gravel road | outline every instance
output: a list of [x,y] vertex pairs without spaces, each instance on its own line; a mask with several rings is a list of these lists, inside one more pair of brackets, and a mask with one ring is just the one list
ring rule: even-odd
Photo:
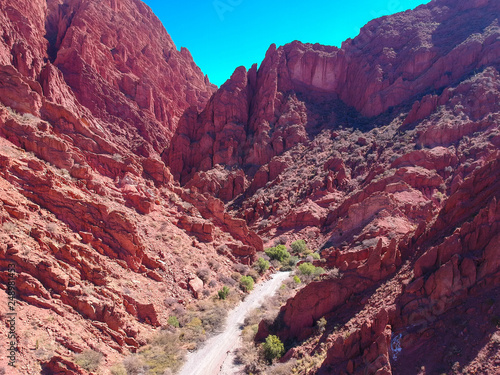
[[179,373],[181,375],[233,375],[238,374],[239,369],[233,365],[234,356],[233,352],[241,343],[240,339],[241,327],[245,318],[253,309],[257,308],[268,298],[275,294],[282,284],[289,276],[290,272],[280,272],[272,276],[270,280],[256,285],[255,289],[234,309],[229,314],[223,332],[209,339],[202,348],[194,352],[188,354],[187,361]]

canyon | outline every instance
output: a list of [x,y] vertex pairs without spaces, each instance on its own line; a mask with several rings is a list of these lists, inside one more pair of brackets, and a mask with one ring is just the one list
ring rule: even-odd
[[[100,373],[108,374],[111,366],[147,344],[150,335],[168,325],[171,308],[164,301],[169,298],[184,306],[214,296],[240,264],[251,266],[267,247],[303,239],[322,256],[313,263],[329,271],[289,298],[272,324],[262,320],[256,338],[277,334],[288,349],[281,362],[321,357],[305,374],[494,374],[500,372],[500,24],[500,3],[495,0],[436,0],[405,12],[373,20],[340,47],[295,42],[279,47],[272,44],[260,66],[239,67],[219,89],[208,81],[186,48],[178,49],[157,17],[140,0],[21,0],[0,2],[0,306],[8,306],[9,267],[15,265],[17,296],[17,369],[10,368],[2,354],[0,364],[13,374],[89,374],[72,359],[89,348],[104,355]],[[1,311],[0,337],[8,336],[7,316]],[[313,345],[319,319],[327,319],[324,332]],[[7,353],[7,340],[0,340],[0,353]]]

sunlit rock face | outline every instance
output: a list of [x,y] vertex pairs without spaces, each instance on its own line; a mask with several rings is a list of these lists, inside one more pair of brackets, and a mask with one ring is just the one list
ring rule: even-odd
[[[369,22],[355,39],[345,41],[341,48],[295,42],[281,47],[271,46],[259,67],[238,68],[220,89],[210,84],[185,48],[178,49],[151,10],[139,1],[0,1],[0,271],[15,263],[19,282],[19,332],[24,348],[36,348],[36,336],[54,346],[54,355],[41,359],[27,351],[20,351],[19,365],[41,372],[87,373],[72,361],[73,353],[96,347],[114,361],[146,344],[145,337],[167,322],[172,309],[164,303],[166,296],[181,305],[216,292],[234,271],[235,263],[251,264],[266,246],[303,239],[324,258],[314,263],[328,272],[287,302],[275,324],[260,323],[257,338],[272,332],[294,345],[285,358],[315,354],[306,340],[316,333],[316,321],[327,318],[321,355],[311,373],[406,374],[408,368],[435,374],[449,371],[441,363],[459,364],[465,373],[498,373],[498,351],[493,337],[498,330],[490,317],[500,315],[495,299],[499,290],[499,236],[500,58],[499,1],[490,0],[460,1],[437,0],[409,11]],[[7,272],[0,272],[3,286],[8,282]],[[7,305],[7,295],[0,291],[0,302]],[[1,324],[0,334],[7,336],[7,325]]]

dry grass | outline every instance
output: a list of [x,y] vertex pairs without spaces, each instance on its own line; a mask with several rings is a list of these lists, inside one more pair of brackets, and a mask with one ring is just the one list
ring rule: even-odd
[[101,362],[103,356],[102,353],[97,352],[92,350],[86,350],[81,353],[75,355],[75,362],[81,367],[88,371],[94,372],[98,369]]
[[200,301],[186,307],[176,303],[172,300],[165,301],[166,305],[172,304],[171,318],[175,316],[179,323],[179,327],[168,325],[148,339],[148,345],[141,348],[137,354],[128,357],[124,360],[122,365],[115,365],[112,375],[120,375],[124,374],[131,375],[162,375],[177,372],[181,367],[187,350],[194,350],[211,335],[221,330],[225,321],[228,311],[240,301],[242,295],[233,289],[225,300],[220,300],[216,297]]
[[307,355],[300,359],[296,361],[294,367],[290,373],[291,374],[297,374],[314,373],[313,369],[318,369],[326,358],[327,351],[325,350],[314,354],[311,356]]
[[199,268],[196,273],[197,275],[203,282],[205,284],[207,283],[210,277],[211,273],[209,268]]
[[111,367],[110,370],[111,375],[128,375],[127,372],[127,371],[122,363],[118,363],[120,364],[116,364]]
[[285,363],[278,363],[272,366],[266,371],[266,375],[288,375],[292,374],[297,362],[297,360],[293,359]]

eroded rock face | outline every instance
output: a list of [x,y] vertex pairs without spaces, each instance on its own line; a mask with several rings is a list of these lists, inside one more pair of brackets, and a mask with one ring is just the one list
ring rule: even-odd
[[[320,361],[311,373],[404,374],[406,369],[426,367],[430,373],[447,372],[436,363],[459,360],[456,353],[447,354],[439,345],[461,335],[470,341],[459,343],[470,360],[465,371],[492,374],[499,368],[495,342],[477,346],[498,329],[485,323],[500,310],[488,298],[498,295],[500,261],[498,257],[500,110],[499,2],[491,0],[457,1],[436,0],[414,10],[370,22],[355,39],[346,41],[341,49],[295,42],[282,47],[271,46],[259,68],[238,68],[217,93],[183,47],[179,52],[150,9],[136,0],[0,2],[0,234],[0,271],[13,261],[18,272],[19,326],[25,349],[35,347],[33,331],[56,348],[54,356],[40,362],[29,352],[20,352],[19,363],[26,368],[63,373],[84,373],[71,359],[73,354],[98,346],[107,358],[118,358],[146,344],[146,336],[169,319],[165,296],[183,304],[204,296],[209,284],[196,277],[196,270],[218,263],[215,293],[223,277],[232,274],[234,261],[251,265],[265,246],[304,238],[311,249],[320,251],[329,272],[300,291],[281,311],[277,333],[284,339],[306,339],[315,334],[315,323],[324,316],[327,320]],[[308,344],[290,351],[287,358],[315,353]],[[459,316],[475,329],[463,330],[453,321]],[[274,328],[261,324],[258,337],[263,338]],[[1,286],[7,282],[7,272],[0,272]],[[6,305],[6,294],[0,291],[0,304]],[[6,324],[1,324],[0,333],[6,335]]]
[[[330,109],[335,108],[336,100],[367,118],[379,116],[390,108],[414,103],[402,126],[406,126],[429,116],[437,107],[447,102],[452,94],[460,92],[460,88],[446,90],[440,95],[428,95],[413,103],[416,98],[429,91],[440,91],[455,84],[472,72],[497,63],[500,58],[496,16],[500,10],[495,1],[478,2],[472,5],[463,4],[450,6],[446,1],[434,1],[411,12],[372,21],[363,28],[359,36],[344,43],[341,49],[295,42],[278,48],[272,45],[258,70],[254,66],[247,73],[244,67],[238,68],[230,79],[223,85],[200,115],[186,114],[177,130],[172,143],[164,158],[171,167],[175,177],[183,183],[191,179],[197,171],[207,171],[219,165],[243,169],[248,176],[248,180],[257,179],[249,193],[254,193],[256,187],[274,179],[255,172],[272,159],[300,143],[308,144],[321,115],[320,125],[342,122],[339,116],[327,118],[317,104],[328,100]],[[466,133],[484,129],[481,125],[471,123],[456,135],[454,130],[433,128],[419,140],[428,147],[453,143]],[[480,116],[481,109],[494,105],[494,99],[483,92],[477,92],[477,99],[485,103],[476,103],[469,108]],[[231,200],[241,192],[237,191],[230,195],[224,193],[224,200]],[[456,32],[449,34],[449,28],[455,28]],[[481,20],[470,24],[469,19]]]
[[131,150],[144,156],[149,156],[152,151],[161,152],[168,143],[169,139],[185,109],[192,106],[201,108],[215,89],[196,65],[187,49],[178,50],[160,22],[143,2],[127,1],[116,1],[97,3],[70,1],[61,4],[57,1],[48,2],[47,31],[49,59],[63,74],[66,81],[82,105],[88,108],[95,117],[105,122],[115,135],[114,142],[129,146]]
[[[355,40],[346,42],[341,50],[313,46],[317,54],[336,61],[341,66],[346,59],[350,70],[359,68],[354,57],[363,54],[353,46],[363,45],[363,50],[380,51],[360,58],[366,67],[376,66],[382,74],[379,80],[370,78],[377,71],[372,69],[350,86],[348,73],[337,96],[366,116],[379,116],[370,120],[359,117],[357,129],[339,116],[308,142],[284,152],[279,158],[294,161],[270,180],[270,162],[259,168],[244,199],[233,205],[263,236],[296,239],[302,238],[319,247],[328,267],[337,269],[344,276],[311,283],[286,303],[274,324],[261,323],[257,337],[262,340],[266,334],[278,334],[285,340],[306,341],[288,352],[286,359],[325,354],[325,360],[310,373],[329,374],[404,374],[411,366],[431,372],[446,372],[458,363],[464,371],[498,372],[498,354],[486,360],[497,344],[487,339],[499,330],[494,324],[478,323],[496,310],[487,300],[497,297],[499,272],[497,227],[499,222],[496,212],[500,192],[498,178],[499,91],[498,58],[497,52],[498,5],[487,1],[453,3],[435,1],[416,10],[370,23]],[[325,68],[332,75],[316,73],[312,66],[328,66],[312,57],[314,53],[304,53],[302,63],[294,63],[295,80],[309,89],[335,90],[334,80],[343,76],[334,68]],[[419,20],[422,34],[409,42],[400,28],[392,29],[392,25],[406,25]],[[309,339],[317,333],[316,322],[323,317],[329,322],[320,342],[326,349],[318,350]],[[473,58],[467,53],[442,66],[465,45],[478,47]],[[475,14],[484,25],[466,25],[466,19]],[[431,54],[420,56],[418,44],[425,41]],[[309,98],[305,101],[311,114],[320,107]],[[417,88],[442,88],[433,94],[419,93]],[[358,90],[355,101],[349,102],[349,87]],[[443,345],[455,345],[461,353],[442,350]],[[467,322],[446,331],[453,320]],[[464,73],[468,66],[481,66],[477,72]],[[468,365],[459,363],[462,355],[472,359]],[[395,106],[390,115],[386,111],[388,103]],[[450,366],[438,365],[445,356]],[[376,128],[365,127],[371,121],[378,124]],[[310,217],[298,217],[298,212],[307,212]],[[441,25],[448,25],[446,36]],[[309,224],[317,214],[317,222]]]
[[[411,238],[400,240],[401,251],[405,254],[412,254],[404,265],[399,269],[401,253],[390,249],[397,245],[394,240],[386,251],[381,250],[382,239],[375,249],[348,252],[325,250],[331,256],[330,262],[344,270],[345,274],[342,278],[311,283],[302,290],[281,309],[280,323],[273,326],[281,327],[279,333],[285,339],[292,337],[304,340],[314,332],[315,322],[324,317],[333,322],[346,321],[345,326],[330,333],[326,343],[328,348],[326,358],[317,373],[377,373],[403,373],[405,367],[404,363],[416,363],[420,361],[428,369],[438,368],[435,355],[428,359],[425,354],[414,351],[423,344],[439,348],[438,342],[446,342],[453,337],[438,335],[451,315],[469,321],[465,306],[478,306],[497,292],[500,275],[499,258],[498,226],[500,222],[498,200],[500,193],[497,174],[491,172],[498,168],[497,152],[481,168],[477,168],[448,199],[434,222],[421,234],[417,229]],[[485,373],[495,373],[494,359],[484,369]],[[481,327],[483,331],[474,333],[477,337],[488,333],[489,327]],[[397,254],[390,261],[383,254]],[[477,319],[485,319],[486,310],[481,310],[482,317]],[[391,371],[391,365],[396,364],[396,371]],[[385,282],[378,281],[392,274]],[[389,265],[389,269],[384,269],[384,264]],[[457,205],[452,210],[449,205]],[[465,353],[470,349],[462,348]],[[472,354],[476,348],[470,348]],[[469,335],[465,330],[462,335]]]
[[[188,286],[198,269],[208,267],[208,260],[217,264],[219,277],[231,275],[234,262],[251,262],[263,242],[243,221],[226,212],[223,204],[217,213],[222,219],[215,222],[181,197],[189,192],[175,185],[172,174],[159,155],[168,144],[181,116],[189,107],[203,109],[215,88],[201,72],[186,49],[178,51],[160,22],[142,2],[128,0],[91,2],[71,1],[0,2],[1,38],[0,45],[0,284],[7,285],[7,266],[14,263],[18,277],[18,332],[21,349],[17,361],[21,374],[49,373],[86,374],[85,370],[73,363],[75,353],[97,348],[108,359],[118,359],[146,344],[145,337],[158,327],[166,324],[171,307],[164,305],[166,297],[185,305],[195,298],[205,298],[205,284]],[[38,341],[51,350],[41,357],[34,354]],[[227,244],[234,246],[222,254],[216,250]],[[0,292],[0,299],[7,306],[5,290]],[[8,325],[2,323],[1,334],[7,334]],[[221,284],[216,275],[213,280],[217,288]]]

